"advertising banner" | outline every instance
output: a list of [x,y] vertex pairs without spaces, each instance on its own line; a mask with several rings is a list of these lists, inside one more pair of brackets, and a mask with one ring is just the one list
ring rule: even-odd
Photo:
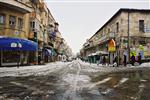
[[111,52],[115,52],[116,50],[116,44],[114,40],[112,39],[111,39],[108,44],[108,51]]

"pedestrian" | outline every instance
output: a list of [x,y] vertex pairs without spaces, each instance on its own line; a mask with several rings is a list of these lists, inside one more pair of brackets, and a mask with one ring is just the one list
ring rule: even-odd
[[113,61],[113,67],[117,65],[118,57],[116,56]]
[[132,66],[134,66],[135,61],[135,57],[133,53],[132,54],[132,55],[130,59],[131,61]]
[[124,61],[123,62],[125,67],[127,64],[127,58],[125,54],[124,56]]
[[38,55],[38,64],[41,64],[41,57],[42,56]]
[[101,64],[101,57],[99,57],[98,64],[97,65]]
[[104,55],[102,62],[103,60],[103,65],[107,64],[106,63],[106,57]]
[[17,56],[17,68],[19,68],[20,64],[20,52],[18,52],[16,56]]
[[140,52],[138,56],[138,62],[140,66],[142,62],[141,61],[141,57],[142,59]]

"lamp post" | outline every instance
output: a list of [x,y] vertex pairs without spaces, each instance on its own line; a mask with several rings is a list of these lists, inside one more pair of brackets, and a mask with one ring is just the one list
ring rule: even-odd
[[17,64],[18,62],[17,67],[18,68],[19,68],[21,61],[21,52],[20,48],[22,48],[21,41],[21,40],[17,43],[18,52],[18,56],[17,60],[18,58]]
[[118,41],[117,40],[116,49],[117,47],[116,51],[117,49],[117,68],[119,66],[120,62],[120,37]]
[[43,64],[45,64],[45,53],[44,55],[45,49],[45,42],[44,42],[46,38],[45,39],[45,35],[46,29],[44,29],[43,36],[43,46],[42,50],[43,48],[42,53],[42,58],[43,62],[42,60]]
[[128,10],[128,34],[127,38],[128,36],[127,40],[128,38],[128,43],[127,47],[128,51],[128,62],[130,62],[130,43],[129,40],[130,42],[130,37],[129,33],[130,29],[129,31],[130,23],[129,24],[130,20],[129,19],[130,13]]

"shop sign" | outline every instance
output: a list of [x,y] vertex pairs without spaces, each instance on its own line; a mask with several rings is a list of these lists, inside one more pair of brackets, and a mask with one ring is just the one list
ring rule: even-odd
[[22,48],[22,44],[20,43],[18,43],[18,47],[21,48]]
[[147,57],[149,56],[150,58],[150,48],[149,47],[145,47],[144,52],[144,56]]
[[130,55],[131,57],[131,55],[138,56],[138,53],[140,53],[142,57],[142,58],[149,57],[150,57],[150,48],[147,46],[139,45],[139,47],[137,48],[131,48]]
[[116,44],[114,40],[112,39],[111,39],[108,44],[108,51],[111,52],[115,52],[116,50]]
[[17,47],[17,43],[11,43],[11,47]]

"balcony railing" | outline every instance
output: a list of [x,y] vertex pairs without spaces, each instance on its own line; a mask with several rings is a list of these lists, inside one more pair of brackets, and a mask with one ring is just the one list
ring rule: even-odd
[[0,28],[0,36],[13,37],[26,38],[28,38],[26,32],[22,30],[10,28],[3,27],[5,28]]

